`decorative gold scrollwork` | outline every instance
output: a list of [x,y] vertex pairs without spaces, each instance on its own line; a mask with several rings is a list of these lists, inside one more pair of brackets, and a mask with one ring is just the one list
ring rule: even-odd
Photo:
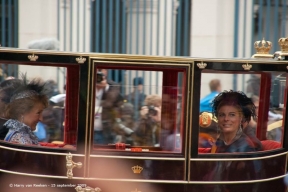
[[69,153],[66,157],[66,163],[67,173],[67,177],[70,179],[72,179],[73,175],[73,168],[75,167],[80,168],[82,167],[82,163],[80,162],[76,163],[72,161],[72,155],[69,151]]
[[74,189],[78,192],[101,192],[101,189],[99,187],[93,188],[92,188],[88,186],[84,188],[80,187],[82,186],[78,186]]
[[253,66],[247,63],[245,64],[242,65],[242,66],[244,70],[250,70],[252,67]]
[[81,56],[77,58],[76,59],[77,63],[82,64],[86,61],[86,58],[84,58]]
[[34,55],[34,52],[32,55],[28,55],[28,59],[31,61],[35,61],[39,58],[38,57],[37,55]]
[[207,64],[202,61],[200,62],[202,63],[197,63],[197,65],[199,68],[200,69],[205,69],[207,65]]

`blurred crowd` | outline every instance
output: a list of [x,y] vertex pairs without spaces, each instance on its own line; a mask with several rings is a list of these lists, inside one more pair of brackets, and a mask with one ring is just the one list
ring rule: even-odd
[[[156,94],[146,95],[143,90],[144,80],[142,77],[135,77],[131,83],[133,87],[132,91],[126,95],[122,95],[120,91],[120,85],[109,79],[107,79],[107,69],[98,69],[97,76],[95,99],[94,137],[94,144],[103,145],[119,143],[125,143],[126,145],[135,146],[158,147],[164,150],[174,150],[176,145],[175,139],[171,141],[171,135],[175,136],[177,134],[173,127],[174,123],[173,121],[180,121],[180,118],[170,118],[162,112],[164,102],[162,97]],[[169,104],[173,103],[173,100],[166,97]],[[176,98],[175,105],[175,113],[177,109]],[[166,112],[172,114],[171,110]]]

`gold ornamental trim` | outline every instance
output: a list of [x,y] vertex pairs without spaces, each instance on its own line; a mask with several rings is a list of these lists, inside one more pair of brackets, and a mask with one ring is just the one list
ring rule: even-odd
[[33,53],[32,55],[28,55],[28,59],[31,61],[36,61],[39,57]]
[[202,63],[197,63],[197,65],[199,68],[200,69],[205,69],[207,65],[207,64],[202,61],[200,62]]
[[78,167],[76,168],[80,168],[82,167],[82,163],[80,162],[77,163],[73,162],[72,158],[72,154],[70,153],[66,156],[66,160],[67,176],[70,180],[71,179],[73,178],[73,168]]
[[252,67],[253,66],[247,63],[245,64],[242,65],[242,66],[244,70],[250,70]]
[[82,64],[86,61],[86,58],[84,58],[81,56],[77,58],[76,59],[77,63]]
[[[210,161],[208,162],[217,161],[248,161],[259,160],[268,159],[281,156],[288,155],[288,153],[286,152],[282,152],[284,153],[281,153],[273,155],[260,157],[244,158],[215,158],[190,158],[190,161],[207,161],[205,162]],[[260,153],[256,153],[254,154],[258,154]],[[278,148],[281,149],[283,148]],[[213,156],[212,154],[211,157]],[[276,150],[278,150],[277,148]]]
[[82,186],[78,186],[74,189],[78,192],[101,192],[102,191],[99,187],[93,188],[88,186],[84,188],[80,187]]
[[142,172],[143,168],[143,167],[137,165],[135,166],[134,166],[131,168],[133,172],[133,173],[138,174],[140,174]]

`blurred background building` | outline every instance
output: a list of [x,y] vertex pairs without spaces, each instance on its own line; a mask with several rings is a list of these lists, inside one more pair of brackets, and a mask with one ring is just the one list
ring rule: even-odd
[[[255,53],[253,45],[255,41],[264,39],[273,42],[271,54],[280,49],[277,42],[280,37],[285,37],[287,28],[287,0],[281,0],[160,0],[40,0],[0,0],[0,42],[2,47],[13,47],[26,49],[32,41],[48,38],[54,38],[60,42],[56,50],[63,51],[107,53],[120,53],[150,55],[221,58],[249,58]],[[243,79],[236,79],[232,76],[222,78],[231,78],[231,86],[235,89],[243,89],[243,83],[248,77],[240,77]],[[2,64],[2,74],[17,75],[18,69],[12,69]],[[122,71],[110,71],[109,76],[116,81],[123,78]],[[206,84],[215,77],[211,74],[201,83]],[[65,71],[57,70],[57,78],[65,75]],[[201,95],[210,92],[207,85],[207,89],[203,88]],[[131,79],[140,74],[129,74]]]

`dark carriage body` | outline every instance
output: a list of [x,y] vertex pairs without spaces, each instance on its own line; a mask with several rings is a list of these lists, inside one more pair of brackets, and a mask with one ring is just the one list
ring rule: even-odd
[[[134,191],[158,191],[195,191],[220,190],[224,188],[230,191],[286,191],[284,180],[287,169],[287,156],[288,144],[286,123],[287,79],[287,62],[270,59],[222,59],[167,57],[109,54],[54,52],[33,50],[24,50],[0,48],[0,64],[21,66],[18,71],[25,72],[36,67],[41,67],[39,76],[43,78],[50,68],[56,69],[60,68],[65,71],[64,80],[60,80],[66,87],[65,106],[63,110],[63,124],[60,141],[50,141],[40,142],[41,146],[28,146],[0,141],[0,186],[3,191],[83,191],[87,190],[117,191],[121,192]],[[234,153],[212,154],[209,147],[200,147],[199,142],[200,133],[199,124],[199,112],[200,102],[210,77],[222,79],[223,89],[235,89],[246,90],[246,83],[250,76],[255,74],[259,75],[259,113],[255,134],[264,146],[263,150],[251,153]],[[129,99],[123,96],[133,89],[132,77],[144,77],[146,93],[160,95],[162,99],[162,108],[158,143],[154,145],[137,144],[137,139],[142,139],[141,135],[132,139],[132,144],[125,132],[126,142],[119,142],[102,144],[94,143],[95,100],[97,69],[107,69],[112,71],[109,75],[115,79],[120,74],[119,89],[125,101],[129,103]],[[282,116],[280,127],[280,142],[267,137],[267,133],[276,128],[268,128],[270,124],[268,115],[268,111],[272,109]],[[225,176],[215,176],[215,172],[225,172]],[[140,122],[134,115],[134,126]],[[238,170],[241,163],[247,168]],[[219,164],[223,166],[218,170],[214,170]],[[136,116],[140,119],[141,114],[134,112]],[[135,132],[136,126],[132,128],[126,125]]]

